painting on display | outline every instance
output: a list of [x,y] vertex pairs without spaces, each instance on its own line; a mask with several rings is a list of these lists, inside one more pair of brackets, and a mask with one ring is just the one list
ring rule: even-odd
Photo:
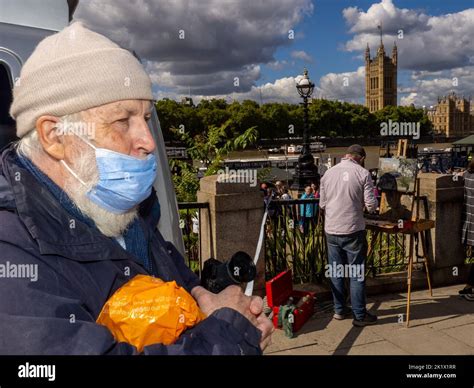
[[379,167],[377,177],[377,187],[383,191],[397,191],[402,193],[413,192],[414,190],[418,167],[416,159],[409,159],[401,157],[395,157],[391,158],[379,158]]

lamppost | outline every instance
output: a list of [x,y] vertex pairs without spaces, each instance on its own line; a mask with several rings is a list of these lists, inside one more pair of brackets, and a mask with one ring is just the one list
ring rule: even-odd
[[308,100],[311,96],[315,85],[309,80],[307,68],[306,70],[305,68],[303,78],[297,83],[296,87],[299,94],[303,99],[304,116],[303,145],[301,152],[298,159],[298,163],[295,169],[295,173],[293,177],[293,183],[291,187],[292,190],[300,192],[304,191],[305,186],[313,182],[315,183],[319,183],[319,175],[318,170],[314,163],[314,159],[311,153],[310,144],[308,110]]

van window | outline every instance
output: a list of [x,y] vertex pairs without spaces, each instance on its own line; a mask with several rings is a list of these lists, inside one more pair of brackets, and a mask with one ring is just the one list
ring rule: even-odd
[[10,142],[16,139],[15,123],[14,120],[10,117],[9,112],[10,105],[12,101],[12,88],[11,79],[8,68],[0,62],[0,149],[2,148]]

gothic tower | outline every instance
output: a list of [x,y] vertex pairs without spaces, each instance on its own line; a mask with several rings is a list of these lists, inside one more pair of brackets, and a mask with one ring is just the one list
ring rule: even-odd
[[365,52],[366,72],[366,96],[365,100],[370,112],[376,111],[388,105],[397,106],[397,71],[398,53],[395,41],[392,52],[392,58],[386,57],[382,37],[382,32],[381,30],[380,42],[380,46],[375,57],[371,60],[370,53],[370,49],[368,44]]

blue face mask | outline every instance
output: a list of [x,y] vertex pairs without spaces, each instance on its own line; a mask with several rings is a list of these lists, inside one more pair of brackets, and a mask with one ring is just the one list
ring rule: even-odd
[[[95,150],[96,161],[99,174],[99,180],[97,184],[87,192],[87,197],[93,202],[99,206],[115,214],[123,214],[139,204],[150,195],[153,183],[155,181],[157,164],[154,154],[149,154],[144,160],[103,148],[96,147],[81,137],[77,136],[80,138]],[[62,163],[70,173],[84,185],[86,185],[69,166],[61,159]]]

